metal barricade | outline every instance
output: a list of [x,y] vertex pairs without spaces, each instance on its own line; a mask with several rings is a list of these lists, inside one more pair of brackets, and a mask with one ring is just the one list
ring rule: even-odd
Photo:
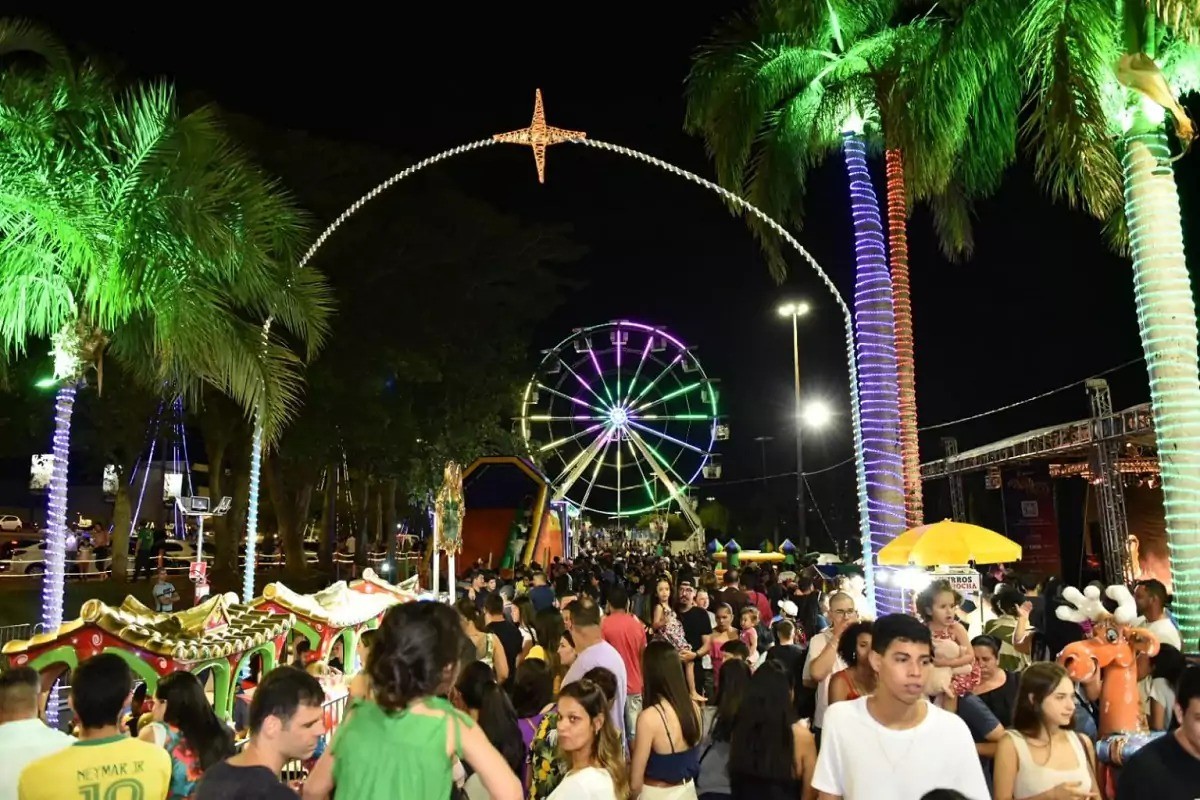
[[36,628],[40,628],[40,624],[24,623],[26,624],[19,624],[0,626],[0,647],[12,640],[25,640],[30,638],[37,632]]

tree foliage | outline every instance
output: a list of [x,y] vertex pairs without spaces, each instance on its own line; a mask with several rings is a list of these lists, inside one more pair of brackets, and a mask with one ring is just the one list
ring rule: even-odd
[[[468,463],[479,455],[523,453],[523,444],[511,432],[520,392],[532,369],[529,358],[534,326],[554,308],[567,281],[557,267],[581,255],[567,228],[528,224],[465,195],[439,175],[418,174],[369,203],[327,240],[312,262],[330,276],[340,308],[326,349],[309,367],[310,392],[305,407],[277,444],[278,484],[290,508],[307,493],[314,508],[321,503],[311,490],[327,466],[347,461],[359,485],[351,487],[358,501],[369,483],[381,492],[390,485],[410,501],[423,504],[438,484],[447,459]],[[374,185],[408,165],[406,160],[375,148],[274,131],[240,118],[235,127],[273,171],[281,175],[319,225],[335,218]]]
[[[331,306],[328,288],[319,270],[296,272],[296,254],[306,236],[304,218],[287,195],[233,143],[210,106],[181,114],[172,87],[163,83],[122,87],[88,63],[76,64],[49,43],[53,39],[24,22],[0,21],[0,46],[36,46],[50,53],[44,64],[15,63],[0,73],[0,330],[0,349],[8,356],[22,354],[30,344],[75,327],[90,347],[86,360],[100,372],[105,356],[120,360],[128,373],[153,390],[167,384],[195,399],[204,384],[233,396],[247,413],[261,407],[267,429],[273,433],[298,409],[302,384],[301,359],[315,355],[327,332]],[[260,324],[271,313],[293,342],[273,335],[264,357]]]

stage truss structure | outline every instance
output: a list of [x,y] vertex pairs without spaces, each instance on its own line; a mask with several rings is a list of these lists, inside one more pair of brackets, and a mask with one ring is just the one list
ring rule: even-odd
[[688,489],[701,475],[716,477],[715,445],[729,434],[719,417],[717,383],[709,377],[692,349],[662,327],[619,320],[577,330],[547,351],[523,395],[519,427],[525,443],[551,479],[554,501],[568,500],[584,511],[609,519],[622,519],[667,511],[675,503],[694,531],[702,529]]

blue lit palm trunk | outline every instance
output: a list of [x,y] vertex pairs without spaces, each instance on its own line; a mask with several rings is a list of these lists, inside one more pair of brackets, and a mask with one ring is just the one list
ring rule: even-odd
[[1192,290],[1184,253],[1179,200],[1166,136],[1161,126],[1142,122],[1138,129],[1125,138],[1123,159],[1126,211],[1132,249],[1135,298],[1141,339],[1149,376],[1153,417],[1161,472],[1174,598],[1173,611],[1186,643],[1200,639],[1200,372],[1197,361],[1197,323]]
[[[66,518],[71,419],[76,392],[75,383],[67,383],[58,389],[55,408],[55,424],[52,449],[53,460],[47,505],[47,535],[42,590],[42,629],[48,633],[56,631],[63,622],[63,611],[67,525]],[[56,686],[50,696],[46,711],[47,722],[52,725],[57,724],[58,694]]]
[[243,602],[248,603],[255,597],[256,546],[263,442],[264,434],[260,412],[255,412],[248,491],[247,532],[243,581]]
[[[856,272],[854,310],[864,455],[868,496],[869,536],[863,544],[864,558],[873,560],[880,549],[904,530],[905,520],[902,460],[900,450],[900,423],[892,282],[888,268],[885,233],[878,200],[867,165],[865,140],[859,135],[847,133],[842,141],[849,182],[855,241]],[[875,585],[876,614],[904,611],[903,602],[898,589]]]

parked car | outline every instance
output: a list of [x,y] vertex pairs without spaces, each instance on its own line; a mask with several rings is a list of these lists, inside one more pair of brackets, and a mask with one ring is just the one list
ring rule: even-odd
[[[45,554],[47,546],[45,540],[34,543],[25,543],[13,549],[7,561],[0,562],[0,572],[7,572],[13,575],[42,575],[45,571]],[[169,570],[177,572],[187,570],[190,563],[196,559],[195,547],[188,542],[168,541],[163,544],[163,565]],[[93,562],[91,569],[98,572],[108,567],[109,561],[98,564]],[[68,574],[76,573],[79,569],[72,569],[74,565],[68,562],[67,569]],[[131,561],[129,567],[131,574],[134,566]],[[72,557],[69,550],[68,558]]]
[[4,515],[0,517],[0,531],[21,531],[24,527],[23,521],[18,517],[14,515]]

